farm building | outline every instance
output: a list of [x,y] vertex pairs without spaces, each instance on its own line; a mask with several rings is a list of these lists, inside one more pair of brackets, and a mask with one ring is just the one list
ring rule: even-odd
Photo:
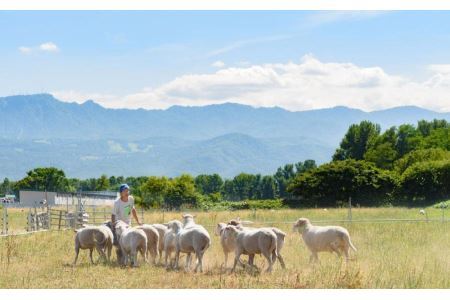
[[79,198],[84,205],[109,206],[113,206],[113,201],[118,198],[118,193],[114,192],[106,191],[98,191],[75,193],[41,192],[43,191],[25,191],[21,190],[19,193],[19,201],[21,206],[28,207],[39,206],[43,204],[45,200],[49,206],[60,205],[74,205],[78,203]]

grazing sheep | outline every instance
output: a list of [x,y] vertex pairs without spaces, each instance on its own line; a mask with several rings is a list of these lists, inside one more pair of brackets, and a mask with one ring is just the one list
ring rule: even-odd
[[[273,259],[275,264],[276,257],[277,258],[280,262],[282,268],[285,269],[285,265],[284,260],[281,254],[281,251],[284,245],[284,244],[286,233],[275,227],[263,227],[263,229],[267,229],[273,231],[277,237],[277,250],[278,256],[271,258]],[[253,222],[249,221],[241,221],[240,218],[235,218],[237,219],[230,220],[228,224],[228,225],[232,225],[237,227],[239,229],[247,228],[243,226],[243,224],[250,224]],[[253,257],[249,257],[249,264],[253,266]],[[230,241],[229,244],[231,244]]]
[[150,254],[154,265],[156,265],[156,257],[159,256],[159,249],[158,251],[159,243],[159,239],[160,239],[158,230],[154,227],[151,225],[146,224],[136,227],[138,229],[142,229],[145,233],[147,237],[147,250]]
[[164,250],[164,239],[165,235],[169,230],[167,226],[167,224],[152,224],[153,227],[158,231],[159,237],[159,243],[158,247],[159,255],[159,263],[161,263],[162,259],[162,253]]
[[[167,227],[168,231],[165,233],[164,238],[164,242],[165,264],[165,268],[169,270],[169,265],[168,260],[170,260],[170,265],[172,268],[172,262],[171,255],[176,249],[176,234],[173,228],[178,227],[182,228],[182,226],[183,226],[181,222],[177,220],[173,220],[168,223]],[[172,224],[176,223],[176,225]]]
[[132,264],[134,267],[138,266],[137,261],[137,253],[139,250],[144,258],[145,262],[147,262],[147,236],[142,229],[132,228],[126,223],[122,221],[117,221],[115,227],[116,233],[119,240],[119,243],[122,255],[124,256],[123,263],[126,267],[128,264],[128,260],[130,259]]
[[120,248],[119,241],[119,240],[116,233],[115,227],[111,221],[106,221],[108,222],[104,222],[103,225],[108,227],[111,231],[113,235],[113,244],[115,247],[117,261],[121,266],[123,263],[123,256]]
[[426,213],[424,209],[422,209],[418,212],[422,215],[425,215]]
[[334,252],[341,256],[341,252],[342,250],[347,262],[349,258],[349,248],[352,248],[356,252],[357,250],[351,242],[349,234],[347,230],[340,226],[313,226],[307,218],[300,218],[293,224],[293,230],[302,234],[302,237],[306,245],[311,252],[310,261],[318,261],[318,257],[317,253],[326,251],[330,252]]
[[200,225],[193,223],[193,217],[191,216],[183,219],[186,221],[186,219],[192,219],[189,222],[188,227],[182,227],[180,222],[173,222],[169,223],[169,228],[173,230],[176,235],[176,245],[175,249],[176,253],[175,258],[175,268],[178,268],[180,252],[187,253],[186,264],[186,270],[189,270],[190,265],[191,261],[191,253],[195,253],[197,260],[197,264],[194,271],[197,272],[198,268],[203,273],[203,267],[202,262],[205,251],[210,247],[211,241],[210,237],[208,233],[205,228]]
[[243,254],[249,255],[249,261],[253,262],[254,254],[262,254],[267,260],[269,265],[266,271],[271,272],[274,261],[273,258],[278,256],[277,249],[277,238],[275,234],[272,230],[258,228],[258,229],[241,228],[240,229],[232,225],[227,225],[223,232],[227,238],[235,240],[236,245],[235,250],[235,258],[232,272],[234,271],[238,262],[242,265],[239,257]]
[[[111,249],[113,244],[113,235],[111,231],[108,227],[104,226],[86,226],[86,227],[76,230],[75,241],[75,257],[73,265],[76,265],[80,249],[90,249],[90,255],[89,253],[91,263],[95,263],[93,261],[92,255],[94,248],[96,248],[100,256],[109,262],[111,253]],[[107,250],[108,255],[107,257],[104,250]]]
[[215,235],[220,236],[220,240],[223,252],[224,252],[225,260],[224,265],[225,269],[227,267],[228,255],[229,253],[234,251],[235,249],[235,241],[236,240],[227,238],[227,237],[224,233],[224,229],[226,228],[227,224],[223,223],[218,223],[215,229]]

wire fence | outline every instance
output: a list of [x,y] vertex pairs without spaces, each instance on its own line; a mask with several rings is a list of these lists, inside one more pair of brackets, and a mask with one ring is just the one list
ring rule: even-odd
[[[32,234],[38,232],[46,232],[56,230],[60,231],[65,230],[77,229],[86,225],[100,225],[107,221],[111,220],[111,207],[102,207],[92,206],[76,207],[68,210],[65,206],[43,207],[39,207],[29,208],[28,212],[26,215],[27,220],[26,225],[26,232],[10,232],[9,227],[9,220],[8,207],[4,206],[0,213],[1,232],[0,237]],[[353,217],[352,208],[350,205],[348,208],[347,218],[333,219],[311,219],[312,224],[326,224],[343,223],[347,224],[356,223],[396,223],[407,222],[412,223],[449,222],[450,220],[445,214],[445,209],[441,208],[441,216],[437,217],[429,218],[427,212],[420,218],[379,218],[361,219]],[[296,220],[286,220],[282,221],[276,220],[256,220],[256,211],[255,211],[248,225],[251,226],[272,226],[293,224]],[[157,210],[149,211],[139,208],[137,213],[141,222],[145,223],[145,218],[146,212],[151,212],[153,215],[152,219],[162,220],[162,223],[169,221],[165,216],[167,210]],[[213,228],[217,225],[202,225],[207,228]]]

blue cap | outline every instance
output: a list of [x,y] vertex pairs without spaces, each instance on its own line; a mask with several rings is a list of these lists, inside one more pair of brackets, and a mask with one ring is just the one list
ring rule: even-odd
[[129,186],[126,184],[121,184],[119,189],[120,193],[124,191],[125,189],[129,189]]

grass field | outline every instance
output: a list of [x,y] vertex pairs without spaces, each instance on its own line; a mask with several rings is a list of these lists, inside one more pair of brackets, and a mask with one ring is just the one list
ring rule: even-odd
[[[274,211],[197,212],[196,222],[205,226],[211,234],[212,245],[205,255],[203,274],[188,273],[183,270],[177,271],[166,271],[163,267],[141,264],[140,268],[120,268],[114,261],[111,265],[100,263],[92,266],[88,261],[88,251],[81,251],[77,267],[71,266],[74,256],[73,243],[74,231],[60,231],[42,232],[29,235],[0,238],[0,288],[450,288],[450,222],[389,222],[337,223],[331,220],[347,219],[347,209],[316,209],[302,210],[287,209]],[[287,267],[284,271],[277,263],[272,274],[252,272],[240,269],[236,274],[230,274],[231,258],[227,270],[222,269],[223,255],[218,239],[213,233],[213,226],[218,222],[225,221],[237,217],[258,222],[269,222],[263,225],[268,226],[272,223],[287,233],[286,243],[282,251]],[[289,223],[302,216],[315,220],[330,220],[329,224],[344,225],[349,231],[354,245],[358,248],[358,253],[351,253],[355,259],[347,264],[341,259],[330,253],[319,253],[320,264],[309,265],[309,254],[299,234],[293,232]],[[418,209],[394,208],[362,208],[353,210],[353,220],[364,219],[417,219],[426,217],[418,214]],[[11,231],[19,231],[26,223],[25,217],[26,212],[19,209],[9,209]],[[181,213],[164,213],[164,220],[161,212],[145,212],[145,223],[156,223],[180,218]],[[441,210],[429,208],[427,212],[429,219],[441,217]],[[260,269],[264,269],[264,258],[257,256],[255,260]]]

